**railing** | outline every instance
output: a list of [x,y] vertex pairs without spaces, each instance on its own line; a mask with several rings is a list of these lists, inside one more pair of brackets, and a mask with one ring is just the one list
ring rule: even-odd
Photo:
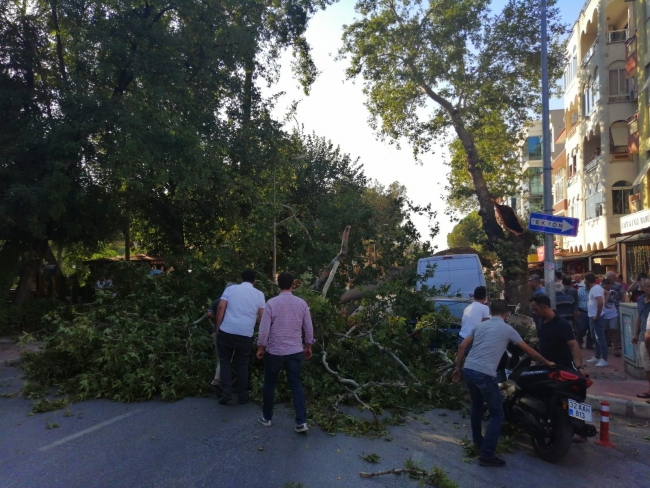
[[598,156],[589,161],[585,167],[585,171],[588,172],[595,170],[598,165],[602,160],[602,155],[598,155]]
[[607,43],[616,43],[628,41],[629,31],[627,28],[622,30],[610,31],[607,32]]
[[578,124],[576,122],[570,129],[568,133],[568,137],[566,138],[571,138],[576,132]]
[[582,66],[585,66],[593,56],[595,52],[597,43],[598,42],[598,38],[596,38],[593,43],[590,47],[585,55],[582,60]]
[[578,176],[577,174],[569,178],[569,179],[567,183],[567,188],[576,182],[577,182],[578,178]]

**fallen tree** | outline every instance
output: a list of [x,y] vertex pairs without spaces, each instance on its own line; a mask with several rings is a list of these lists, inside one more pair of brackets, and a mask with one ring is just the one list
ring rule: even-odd
[[[52,312],[47,318],[57,329],[45,337],[42,352],[24,354],[25,396],[38,397],[53,387],[72,401],[101,398],[130,402],[160,397],[171,400],[207,394],[207,382],[214,370],[214,354],[210,335],[211,327],[207,320],[197,320],[211,299],[210,289],[222,286],[210,271],[194,268],[191,274],[181,268],[166,276],[133,276],[113,293],[101,293],[94,303],[82,307]],[[413,293],[407,279],[386,282],[373,296],[363,299],[363,311],[353,316],[345,318],[336,307],[306,285],[295,291],[309,302],[315,329],[314,359],[305,363],[303,377],[310,419],[329,432],[343,431],[353,434],[382,434],[387,423],[402,422],[401,411],[428,407],[459,407],[461,396],[458,387],[444,380],[450,371],[451,359],[444,354],[430,354],[429,346],[447,317],[434,311],[422,295]],[[263,376],[263,362],[253,359],[251,370],[251,396],[260,401]],[[290,401],[288,386],[280,382],[277,391],[278,401]],[[352,415],[345,405],[370,412],[370,417]],[[408,319],[421,316],[417,339]],[[313,282],[311,276],[302,276],[301,283]]]

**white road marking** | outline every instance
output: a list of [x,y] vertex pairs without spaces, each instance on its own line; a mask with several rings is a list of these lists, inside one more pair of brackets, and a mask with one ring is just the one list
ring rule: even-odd
[[68,442],[109,425],[142,411],[142,409],[137,409],[125,414],[123,414],[86,429],[74,434],[63,438],[53,443],[43,447],[39,448],[39,451],[47,451]]

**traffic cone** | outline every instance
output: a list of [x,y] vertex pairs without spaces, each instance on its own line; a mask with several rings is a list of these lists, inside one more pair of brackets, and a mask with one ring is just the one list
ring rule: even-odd
[[610,409],[608,401],[601,401],[601,409],[600,434],[599,439],[594,443],[602,447],[614,447],[614,444],[610,442],[609,435],[609,411]]

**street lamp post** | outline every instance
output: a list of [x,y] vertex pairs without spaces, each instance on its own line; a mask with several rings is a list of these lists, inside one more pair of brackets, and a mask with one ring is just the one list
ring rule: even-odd
[[[551,154],[549,98],[547,28],[547,0],[540,0],[541,20],[541,51],[542,85],[542,148],[543,170],[543,192],[544,214],[553,215]],[[544,268],[545,292],[550,299],[552,308],[556,309],[555,276],[554,239],[553,234],[544,234]]]

